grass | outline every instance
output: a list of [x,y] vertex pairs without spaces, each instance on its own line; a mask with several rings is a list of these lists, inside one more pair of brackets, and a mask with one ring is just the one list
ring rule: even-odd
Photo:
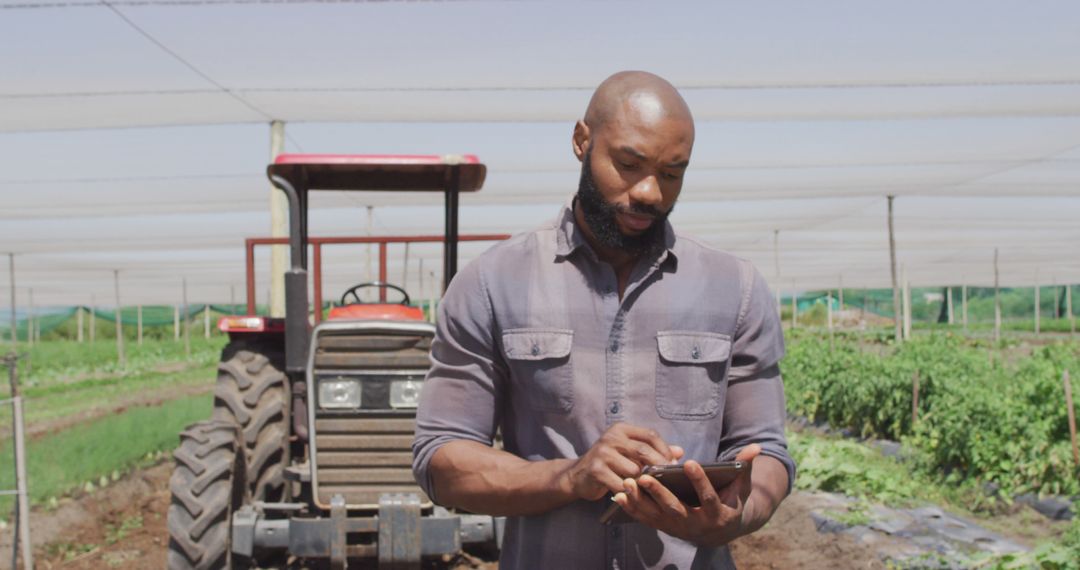
[[32,389],[26,391],[24,409],[26,425],[32,429],[35,425],[77,417],[83,414],[94,414],[94,411],[135,402],[157,394],[167,396],[170,389],[205,386],[207,390],[213,385],[215,370],[214,364],[205,365],[197,364],[179,371],[164,373],[149,372],[123,377],[111,377],[77,382],[61,390],[49,390],[44,395]]
[[[212,402],[210,394],[172,400],[158,406],[134,407],[122,413],[81,424],[77,427],[27,441],[27,466],[31,503],[37,505],[46,504],[53,498],[78,490],[91,491],[126,470],[140,466],[160,453],[176,447],[178,434],[188,424],[210,417]],[[9,439],[0,446],[0,489],[14,489],[12,444]],[[10,512],[12,500],[4,496],[0,502],[0,512]]]
[[129,343],[124,347],[127,357],[126,366],[122,367],[118,364],[115,340],[97,340],[93,343],[62,340],[37,343],[31,347],[25,343],[19,344],[19,353],[26,355],[19,363],[20,385],[28,397],[49,395],[51,390],[64,391],[64,386],[86,380],[123,377],[151,372],[165,363],[186,362],[198,364],[210,364],[215,362],[228,339],[219,335],[207,339],[200,337],[191,339],[191,355],[185,354],[184,342],[171,340],[145,340],[143,344]]

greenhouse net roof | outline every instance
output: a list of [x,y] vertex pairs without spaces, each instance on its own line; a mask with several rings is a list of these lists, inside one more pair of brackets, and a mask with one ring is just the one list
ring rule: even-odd
[[[39,305],[108,304],[113,300],[113,270],[119,270],[123,303],[179,304],[182,279],[187,278],[191,303],[225,303],[243,296],[243,237],[269,235],[269,121],[286,121],[286,151],[315,153],[477,154],[489,167],[484,190],[462,198],[461,229],[463,233],[515,233],[551,219],[576,189],[580,167],[570,152],[570,132],[597,83],[618,69],[646,69],[664,76],[682,90],[697,120],[697,140],[682,195],[672,219],[677,229],[753,260],[775,287],[789,290],[890,286],[886,196],[894,195],[898,262],[913,285],[992,285],[994,249],[999,250],[1002,285],[1080,282],[1080,53],[1080,6],[1073,2],[739,3],[552,3],[193,0],[84,1],[18,0],[0,2],[0,157],[0,243],[15,253],[20,306],[31,288]],[[317,195],[312,210],[311,235],[438,234],[442,232],[441,197],[378,193]],[[326,297],[374,276],[369,248],[336,245],[325,252]],[[391,246],[389,276],[421,297],[420,260],[429,290],[442,266],[439,245],[412,245],[406,270],[404,246]],[[256,254],[259,302],[265,302],[268,255]],[[462,260],[473,258],[490,244],[462,244]]]

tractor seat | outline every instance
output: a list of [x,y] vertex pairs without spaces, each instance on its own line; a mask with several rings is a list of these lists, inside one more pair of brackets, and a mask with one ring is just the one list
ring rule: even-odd
[[328,314],[328,320],[379,320],[402,321],[425,321],[424,315],[421,308],[395,303],[383,303],[381,304],[351,304],[332,308]]

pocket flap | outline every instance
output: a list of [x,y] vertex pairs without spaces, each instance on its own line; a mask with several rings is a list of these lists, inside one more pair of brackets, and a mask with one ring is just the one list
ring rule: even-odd
[[680,331],[662,331],[657,333],[658,350],[663,359],[670,362],[684,364],[697,364],[723,362],[729,358],[731,350],[731,341],[729,336],[717,333]]
[[522,328],[504,330],[502,337],[506,358],[517,360],[539,360],[555,358],[563,358],[569,355],[572,347],[573,331],[564,329],[528,329]]

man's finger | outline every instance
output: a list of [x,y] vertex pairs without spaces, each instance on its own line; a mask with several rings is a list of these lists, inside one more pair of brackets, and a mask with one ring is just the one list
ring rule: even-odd
[[687,512],[686,507],[671,491],[664,486],[656,479],[648,475],[644,475],[638,479],[638,484],[657,504],[663,510],[678,516],[686,516]]
[[717,491],[699,463],[690,459],[684,464],[683,469],[686,476],[694,488],[699,500],[701,507],[710,518],[714,518],[720,514],[721,504]]
[[[648,445],[659,457],[652,457],[653,464],[661,465],[670,463],[673,459],[673,455],[670,447],[655,430],[627,424],[623,424],[624,432],[628,438]],[[643,453],[649,453],[643,449],[640,449]]]
[[751,463],[761,452],[761,446],[755,443],[746,446],[738,452],[734,460],[749,463]]
[[627,500],[623,507],[632,516],[636,519],[647,524],[655,519],[659,516],[660,510],[658,506],[652,499],[652,498],[642,491],[636,480],[632,479],[624,480],[625,490],[624,494]]

